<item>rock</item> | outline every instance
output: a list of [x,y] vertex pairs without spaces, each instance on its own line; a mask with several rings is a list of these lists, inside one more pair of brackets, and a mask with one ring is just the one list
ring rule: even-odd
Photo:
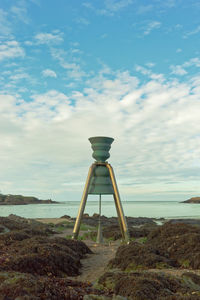
[[196,204],[200,203],[200,197],[193,197],[189,199],[181,202],[179,203],[192,203]]
[[71,220],[71,217],[68,215],[64,215],[59,218],[65,218]]
[[79,275],[80,271],[79,270],[81,266],[80,259],[84,257],[84,255],[91,252],[89,248],[84,243],[80,241],[69,240],[62,238],[51,238],[40,236],[32,236],[27,234],[22,231],[12,232],[0,236],[1,260],[0,271],[16,271],[25,273],[29,273],[37,275],[48,276],[49,274],[52,276],[58,276],[62,277],[67,275],[72,276]]
[[200,226],[200,219],[172,219],[167,222],[168,223],[175,224],[180,223],[192,225],[196,226]]
[[[146,225],[148,224],[137,227],[128,227],[130,239],[131,238],[137,238],[144,237],[148,236],[149,233],[156,229],[158,225],[155,224],[151,225]],[[120,239],[122,238],[120,230],[119,225],[111,225],[103,228],[103,237],[114,240]]]
[[[135,226],[139,226],[147,224],[150,225],[156,225],[156,224],[155,220],[151,218],[139,217],[126,217],[126,220],[129,227]],[[93,216],[89,216],[88,214],[84,214],[82,219],[82,223],[95,227],[98,226],[99,218],[99,214],[93,214]],[[119,224],[118,219],[117,217],[110,217],[110,218],[103,215],[101,217],[101,223],[103,227],[105,227],[113,225],[117,225]],[[75,218],[72,218],[72,220],[75,220]]]
[[12,214],[7,217],[0,217],[0,225],[6,228],[5,232],[6,231],[13,230],[25,230],[28,234],[28,232],[32,232],[34,235],[38,234],[43,235],[47,235],[55,232],[50,228],[51,227],[47,224],[43,224],[33,219],[27,219]]
[[45,200],[41,200],[35,197],[29,196],[15,195],[7,194],[9,195],[4,195],[0,194],[0,205],[18,205],[35,204],[47,204],[58,203],[60,202],[52,201],[51,199]]
[[[115,294],[120,295],[129,299],[138,300],[199,300],[199,295],[200,285],[195,283],[191,276],[190,281],[190,287],[187,282],[184,282],[182,277],[176,277],[171,275],[167,275],[163,273],[159,273],[140,271],[142,272],[133,272],[129,273],[117,272],[108,272],[101,276],[98,283],[105,288],[111,289]],[[200,276],[196,275],[199,281],[200,280]]]
[[131,242],[127,245],[123,245],[117,249],[115,258],[110,261],[109,266],[113,268],[119,268],[126,271],[153,268],[172,268],[174,267],[179,268],[200,269],[200,249],[199,245],[200,241],[200,228],[185,224],[174,224],[166,223],[149,233],[144,243],[136,241]]
[[90,294],[104,294],[105,292],[94,289],[89,283],[85,283],[71,280],[67,278],[57,278],[49,276],[38,276],[16,272],[0,272],[0,300],[35,300],[44,299],[48,300],[52,299],[65,300],[74,300],[83,299],[84,296]]

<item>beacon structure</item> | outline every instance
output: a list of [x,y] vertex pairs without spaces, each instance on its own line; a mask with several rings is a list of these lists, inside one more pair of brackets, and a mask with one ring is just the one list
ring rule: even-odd
[[[118,189],[113,169],[111,165],[106,161],[110,156],[109,152],[111,145],[114,140],[113,138],[100,136],[89,138],[93,152],[92,156],[96,161],[90,166],[84,189],[78,213],[74,227],[73,232],[73,238],[76,239],[78,238],[80,228],[81,220],[83,215],[87,200],[89,194],[99,195],[99,209],[100,211],[99,216],[101,213],[101,195],[109,194],[113,195],[114,200],[118,217],[119,224],[123,240],[124,239],[127,243],[129,240],[129,236],[128,229],[122,206]],[[98,242],[101,242],[102,238],[100,227],[100,217],[99,219],[99,228],[97,238]]]

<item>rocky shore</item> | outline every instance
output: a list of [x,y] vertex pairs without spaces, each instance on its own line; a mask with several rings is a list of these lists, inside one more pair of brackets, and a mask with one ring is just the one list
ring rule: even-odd
[[[78,241],[72,240],[71,236],[75,220],[69,216],[50,220],[41,219],[40,221],[22,218],[14,215],[7,217],[0,217],[0,300],[29,300],[44,299],[51,300],[62,299],[107,300],[111,299],[122,300],[130,299],[137,300],[200,300],[200,224],[194,220],[194,225],[174,220],[167,221],[162,219],[164,225],[158,225],[157,220],[146,218],[127,218],[130,235],[130,244],[124,244],[121,237],[117,219],[103,217],[102,221],[104,241],[104,245],[97,245],[95,240],[99,215],[90,216],[85,215],[81,226],[80,237]],[[109,259],[105,259],[106,254]]]
[[41,200],[35,197],[30,196],[14,195],[9,194],[7,195],[0,194],[0,205],[18,205],[35,204],[49,204],[58,203],[60,202],[52,201],[51,199],[45,200]]
[[194,197],[192,198],[191,198],[187,200],[180,202],[183,203],[192,203],[196,204],[200,203],[200,197]]

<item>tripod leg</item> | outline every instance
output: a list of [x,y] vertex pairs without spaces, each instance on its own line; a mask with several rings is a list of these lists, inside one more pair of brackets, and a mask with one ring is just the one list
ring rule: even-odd
[[115,193],[113,196],[115,203],[115,205],[117,213],[119,225],[122,236],[122,239],[125,240],[124,232],[123,227],[121,220],[119,211],[117,201]]
[[118,217],[122,232],[122,236],[123,236],[125,241],[128,242],[129,240],[129,236],[128,229],[126,221],[123,210],[122,206],[118,189],[114,173],[113,169],[110,164],[106,164],[107,168],[108,168],[111,179],[112,185],[113,185],[114,193],[114,198],[116,202]]
[[73,239],[77,239],[78,237],[79,232],[80,228],[81,220],[84,212],[87,199],[88,195],[88,190],[90,182],[94,167],[94,165],[93,163],[89,170],[86,182],[83,193],[79,209],[78,213],[74,227],[73,232]]

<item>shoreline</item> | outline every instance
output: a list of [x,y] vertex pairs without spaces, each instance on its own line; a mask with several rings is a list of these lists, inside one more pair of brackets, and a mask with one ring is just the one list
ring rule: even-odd
[[[200,209],[197,205],[185,203],[181,204],[177,202],[170,201],[164,202],[159,201],[149,202],[140,201],[130,202],[124,201],[123,206],[124,214],[129,217],[144,217],[156,220],[163,218],[167,220],[174,219],[200,219]],[[80,201],[72,202],[72,201],[48,205],[44,204],[32,205],[1,205],[0,216],[7,216],[11,214],[15,214],[27,218],[59,218],[65,214],[69,215],[72,217],[77,217]],[[110,218],[117,215],[117,213],[113,201],[106,201],[102,203],[102,214]],[[85,209],[85,213],[87,213],[91,216],[99,211],[98,201],[88,201]]]

